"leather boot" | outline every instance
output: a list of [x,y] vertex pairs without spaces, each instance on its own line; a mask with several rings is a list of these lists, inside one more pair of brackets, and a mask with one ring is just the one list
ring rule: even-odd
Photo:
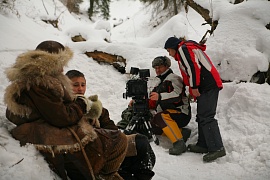
[[209,162],[217,159],[218,158],[222,157],[226,155],[226,152],[224,147],[220,148],[222,149],[216,151],[210,152],[207,154],[203,156],[203,161],[205,162]]
[[207,148],[202,147],[197,145],[198,144],[189,144],[187,148],[187,149],[189,152],[200,153],[208,153],[208,152]]
[[187,149],[185,143],[183,139],[180,140],[176,141],[177,142],[173,143],[173,147],[169,149],[169,154],[174,155],[179,155],[187,151],[185,150]]

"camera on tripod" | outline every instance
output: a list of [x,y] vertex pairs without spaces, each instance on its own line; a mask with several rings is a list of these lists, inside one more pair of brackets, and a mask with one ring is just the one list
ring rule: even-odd
[[133,117],[124,131],[125,134],[131,134],[135,132],[140,133],[146,135],[149,139],[153,138],[154,142],[158,145],[159,141],[156,137],[152,132],[152,127],[149,121],[151,114],[149,110],[148,103],[148,95],[147,78],[150,77],[150,73],[149,69],[141,69],[133,67],[131,67],[130,74],[131,74],[131,78],[126,84],[126,93],[123,93],[123,98],[131,97],[133,100]]
[[147,78],[150,77],[150,73],[149,69],[141,69],[133,67],[131,67],[130,74],[131,74],[131,78],[126,84],[126,93],[122,93],[124,98],[131,97],[134,99],[140,99],[146,96],[148,96],[147,87]]
[[133,109],[134,113],[144,113],[148,111],[149,111],[148,106],[148,99],[147,82],[147,78],[150,77],[150,73],[149,69],[141,69],[133,67],[131,67],[130,74],[131,74],[131,78],[126,84],[126,93],[123,93],[123,98],[131,97],[134,101],[133,105]]

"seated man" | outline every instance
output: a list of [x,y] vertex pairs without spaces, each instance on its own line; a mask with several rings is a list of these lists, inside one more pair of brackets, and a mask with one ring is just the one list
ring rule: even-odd
[[6,89],[4,97],[5,104],[7,105],[6,118],[17,126],[11,130],[12,136],[19,141],[22,146],[28,143],[32,144],[44,156],[50,167],[53,170],[64,180],[75,180],[108,179],[124,179],[118,175],[118,170],[125,157],[127,146],[127,139],[125,134],[118,130],[94,129],[87,121],[85,117],[88,113],[92,112],[88,105],[88,100],[83,97],[74,98],[70,84],[70,80],[63,74],[63,69],[72,58],[73,54],[70,48],[64,46],[60,43],[55,41],[43,41],[37,46],[35,50],[30,50],[18,56],[15,63],[5,71],[7,77],[10,81],[10,85]]
[[[165,56],[157,56],[152,62],[152,67],[154,68],[158,78],[160,79],[160,83],[154,88],[150,94],[149,103],[149,110],[154,110],[157,112],[153,116],[150,121],[152,125],[152,129],[153,133],[159,135],[164,134],[170,139],[173,144],[173,147],[169,149],[169,154],[174,155],[179,155],[186,151],[186,147],[185,142],[190,135],[191,131],[187,128],[183,128],[190,122],[191,116],[191,111],[189,102],[188,98],[185,93],[185,87],[183,84],[182,78],[173,73],[174,72],[170,69],[171,63],[169,58]],[[132,116],[132,108],[130,107],[133,103],[130,103],[128,108],[122,113],[123,120],[119,121],[117,125],[122,128],[125,128]]]
[[[121,165],[119,170],[119,174],[125,179],[134,180],[150,180],[154,176],[154,172],[152,170],[155,163],[155,155],[150,145],[146,136],[137,134],[135,135],[127,135],[128,143],[128,148],[126,157]],[[86,80],[84,74],[79,71],[75,70],[71,70],[66,73],[66,75],[72,82],[73,92],[78,95],[84,95],[86,90]],[[110,118],[108,110],[104,107],[100,107],[102,112],[97,122],[92,119],[90,121],[94,126],[103,128],[108,129],[114,129],[112,130],[119,129]]]

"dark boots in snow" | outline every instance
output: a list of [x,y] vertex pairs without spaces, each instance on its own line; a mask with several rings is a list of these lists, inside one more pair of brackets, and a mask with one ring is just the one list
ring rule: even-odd
[[187,149],[189,152],[200,153],[208,153],[208,152],[207,148],[202,147],[197,145],[198,144],[189,144],[187,148]]
[[185,143],[183,139],[180,140],[176,141],[177,142],[173,143],[173,147],[169,149],[169,154],[174,155],[179,155],[187,151],[185,150],[187,149]]
[[209,152],[209,153],[203,156],[203,161],[205,162],[209,162],[217,159],[218,158],[222,157],[226,155],[226,152],[224,147],[220,148],[222,149],[213,152]]
[[120,170],[120,172],[119,173],[124,180],[151,180],[155,174],[152,170],[146,169],[141,169],[140,171],[132,173],[128,172],[125,172]]

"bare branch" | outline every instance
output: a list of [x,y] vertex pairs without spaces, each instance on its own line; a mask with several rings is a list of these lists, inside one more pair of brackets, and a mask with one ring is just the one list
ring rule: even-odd
[[21,159],[21,160],[9,167],[10,168],[18,164],[23,161],[24,158]]
[[46,8],[43,0],[42,1],[42,2],[46,12],[47,12],[47,15],[49,15],[49,14]]
[[192,0],[186,0],[186,3],[197,12],[204,18],[207,23],[211,25],[212,23],[212,19],[209,14],[210,12],[209,10],[204,8],[198,4],[196,3]]

